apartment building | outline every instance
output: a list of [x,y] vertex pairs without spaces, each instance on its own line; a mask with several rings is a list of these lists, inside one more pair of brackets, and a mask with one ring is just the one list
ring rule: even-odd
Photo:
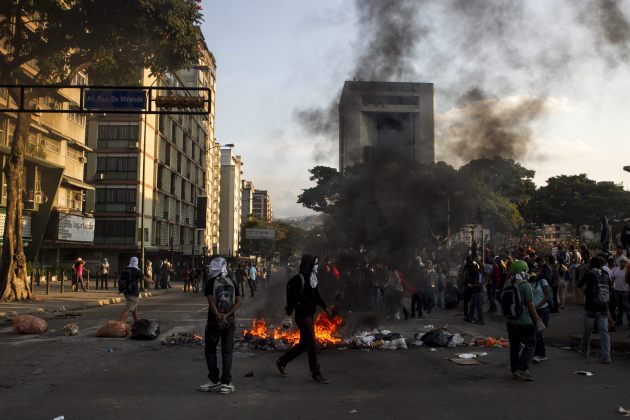
[[241,219],[241,223],[245,223],[253,212],[253,194],[255,190],[253,182],[244,180],[242,182],[242,204]]
[[264,190],[257,190],[253,192],[252,200],[252,214],[259,219],[271,223],[273,220],[273,215],[271,201],[268,191]]
[[[210,115],[96,115],[88,122],[88,142],[94,150],[88,158],[88,177],[96,188],[94,213],[96,220],[95,243],[91,253],[94,258],[108,257],[115,271],[125,266],[131,256],[140,256],[141,241],[144,241],[145,257],[156,265],[160,259],[167,258],[177,267],[191,263],[193,255],[198,256],[211,251],[218,242],[218,170],[219,150],[214,141],[214,129],[216,78],[216,62],[206,46],[203,59],[192,69],[163,75],[157,80],[145,69],[142,73],[142,84],[146,86],[193,87],[209,87],[211,91]],[[206,222],[199,230],[195,219],[198,197],[206,197]]]
[[234,256],[238,255],[240,249],[242,206],[242,168],[243,164],[241,156],[236,155],[232,149],[225,148],[221,150],[221,184],[220,191],[221,195],[220,208],[220,254],[227,256]]

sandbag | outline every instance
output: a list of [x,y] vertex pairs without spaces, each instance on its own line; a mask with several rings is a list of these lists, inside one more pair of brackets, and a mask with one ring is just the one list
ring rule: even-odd
[[97,331],[96,336],[98,337],[119,338],[126,337],[131,333],[131,328],[126,322],[120,321],[107,321],[105,325],[104,325]]
[[40,334],[48,330],[47,322],[43,319],[36,316],[30,315],[18,315],[12,319],[12,325],[13,329],[16,334]]
[[74,336],[78,335],[79,331],[79,327],[78,324],[74,323],[69,323],[65,325],[64,325],[63,329],[65,337],[66,336]]
[[133,324],[131,328],[131,338],[141,340],[152,340],[157,339],[160,333],[160,328],[157,322],[144,319],[140,319]]

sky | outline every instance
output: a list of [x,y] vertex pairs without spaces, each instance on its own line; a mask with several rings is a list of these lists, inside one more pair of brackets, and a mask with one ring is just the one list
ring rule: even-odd
[[[436,159],[460,166],[466,159],[454,153],[452,123],[465,114],[466,108],[458,99],[468,88],[481,86],[499,110],[511,110],[534,97],[542,100],[544,107],[525,128],[531,138],[525,151],[515,156],[523,165],[536,171],[535,183],[540,186],[552,175],[586,173],[594,180],[630,183],[630,174],[621,169],[630,163],[628,152],[630,87],[627,79],[630,50],[626,44],[606,44],[601,32],[588,27],[599,17],[595,11],[567,5],[569,0],[553,2],[529,1],[525,10],[514,10],[511,1],[487,0],[497,7],[470,10],[448,9],[445,1],[399,0],[417,9],[419,30],[408,58],[410,63],[399,80],[435,83]],[[345,80],[350,80],[357,69],[357,58],[369,43],[373,28],[351,0],[320,0],[316,2],[289,0],[204,0],[202,32],[217,61],[216,138],[222,144],[233,143],[244,162],[244,178],[253,181],[255,187],[270,191],[275,218],[313,214],[295,202],[302,190],[311,186],[308,170],[316,165],[338,166],[336,138],[307,132],[298,123],[296,113],[302,109],[325,108],[334,101]],[[499,8],[508,27],[495,16]],[[380,6],[379,0],[364,0]],[[622,12],[630,17],[630,10],[622,8]]]

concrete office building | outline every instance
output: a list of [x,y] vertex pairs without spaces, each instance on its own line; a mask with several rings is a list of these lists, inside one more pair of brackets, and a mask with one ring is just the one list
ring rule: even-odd
[[408,156],[413,156],[417,162],[428,164],[434,162],[434,95],[432,83],[371,82],[360,81],[345,81],[339,104],[339,167],[341,171],[350,166],[370,159],[381,148],[395,149]]
[[253,182],[244,180],[242,182],[242,205],[241,222],[243,223],[247,222],[249,216],[253,214],[253,195],[255,191],[254,187]]
[[241,228],[242,206],[242,168],[243,164],[241,156],[236,155],[232,149],[226,148],[221,150],[221,180],[220,195],[220,254],[227,256],[234,256],[238,255],[240,248]]
[[[131,256],[139,256],[142,240],[145,247],[145,256],[156,265],[162,257],[172,260],[175,267],[191,263],[193,252],[197,256],[218,247],[218,180],[219,172],[217,168],[219,149],[214,140],[216,65],[214,57],[203,43],[203,58],[194,69],[162,75],[158,81],[145,68],[141,79],[143,85],[179,87],[209,87],[211,91],[210,115],[148,115],[96,114],[89,122],[88,141],[94,152],[89,155],[87,174],[96,189],[94,210],[96,219],[95,245],[90,251],[94,260],[107,256],[114,271],[118,271],[127,264]],[[206,196],[205,229],[196,229],[196,206],[198,197]],[[141,201],[144,188],[144,211]],[[140,230],[143,217],[144,231]]]
[[273,217],[271,201],[268,191],[264,190],[257,190],[253,192],[253,203],[252,214],[259,219],[270,223],[273,221]]

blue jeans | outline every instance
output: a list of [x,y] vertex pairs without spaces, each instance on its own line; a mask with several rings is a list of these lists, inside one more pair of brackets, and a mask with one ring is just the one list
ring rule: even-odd
[[471,297],[471,301],[469,307],[469,312],[467,315],[469,319],[473,320],[475,312],[477,312],[477,317],[476,321],[480,322],[484,322],[483,307],[483,292],[475,292],[477,293],[472,293]]
[[[536,344],[534,354],[534,356],[542,357],[546,357],[546,351],[544,341],[543,333],[536,331]],[[542,308],[537,310],[538,314],[545,326],[549,325],[550,312],[550,308]]]
[[487,291],[488,299],[490,304],[489,311],[491,312],[495,312],[497,311],[496,298],[496,292],[497,288],[495,283],[491,279],[488,283]]
[[381,292],[380,288],[377,288],[373,287],[368,290],[368,297],[370,306],[373,311],[376,311],[380,309],[382,300]]
[[608,312],[599,312],[585,311],[584,316],[584,326],[581,347],[583,354],[588,355],[590,351],[590,345],[591,337],[595,324],[597,324],[600,336],[601,350],[601,359],[608,362],[611,358],[610,349],[610,337],[608,331]]
[[616,325],[621,326],[623,323],[623,318],[624,314],[625,314],[630,324],[630,304],[628,300],[629,293],[624,291],[614,290],[614,306],[615,310],[613,315]]

